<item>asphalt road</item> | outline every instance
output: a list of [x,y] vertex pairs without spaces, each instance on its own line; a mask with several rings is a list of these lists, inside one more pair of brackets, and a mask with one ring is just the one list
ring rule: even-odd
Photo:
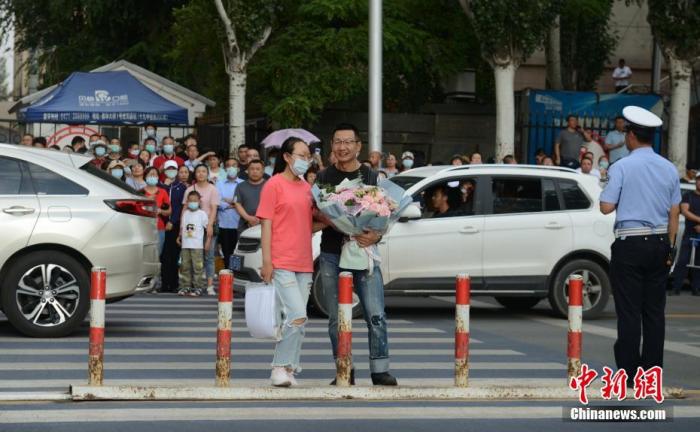
[[[0,431],[68,431],[117,430],[143,431],[232,430],[234,424],[241,430],[359,430],[550,430],[594,428],[604,430],[669,430],[669,423],[563,423],[564,408],[577,406],[575,401],[401,402],[319,401],[311,402],[62,402],[8,402],[0,404]],[[145,295],[107,306],[105,384],[138,384],[209,385],[213,383],[215,343],[216,304],[213,298],[198,299]],[[472,383],[537,383],[543,385],[561,385],[566,375],[566,321],[552,316],[545,300],[528,313],[514,314],[496,305],[490,298],[472,298],[470,379]],[[403,385],[449,385],[452,381],[454,306],[451,298],[387,299],[393,372]],[[30,339],[18,336],[0,316],[0,397],[15,392],[66,393],[69,385],[86,383],[87,324],[74,336],[56,340]],[[664,378],[666,386],[684,386],[690,399],[664,402],[675,430],[697,430],[700,420],[700,297],[669,297]],[[249,339],[243,323],[242,302],[235,302],[232,384],[266,386],[273,349],[269,343]],[[335,374],[323,319],[311,319],[302,357],[304,370],[298,378],[302,385],[326,385]],[[615,337],[615,313],[611,305],[602,319],[584,322],[583,360],[600,371],[603,365],[615,366],[611,348]],[[356,320],[353,349],[360,384],[368,384],[366,329]]]

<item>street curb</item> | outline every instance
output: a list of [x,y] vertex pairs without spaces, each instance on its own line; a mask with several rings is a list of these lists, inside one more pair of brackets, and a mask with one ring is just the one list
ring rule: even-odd
[[0,392],[0,402],[38,401],[69,401],[73,400],[73,396],[69,393],[65,392]]
[[[263,387],[186,387],[151,386],[146,387],[132,386],[93,386],[77,385],[71,387],[72,400],[77,401],[110,400],[147,400],[156,401],[193,400],[282,400],[293,401],[316,400],[442,400],[560,400],[564,399],[578,400],[578,393],[566,387],[517,387],[475,386],[466,388],[450,387],[374,387],[356,386],[344,388],[334,387],[300,387],[285,388]],[[668,399],[684,399],[684,393],[682,388],[664,388],[664,396]],[[601,399],[600,392],[591,387],[588,393],[589,400]]]

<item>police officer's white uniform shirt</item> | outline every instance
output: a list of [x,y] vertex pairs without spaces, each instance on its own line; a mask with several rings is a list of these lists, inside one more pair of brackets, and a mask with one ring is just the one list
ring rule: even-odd
[[608,173],[609,180],[600,197],[601,202],[617,204],[616,212],[615,229],[643,227],[662,227],[667,225],[671,206],[680,204],[681,200],[679,176],[675,166],[668,160],[655,153],[651,147],[643,147],[632,151],[630,155],[619,160],[614,164],[610,166]]

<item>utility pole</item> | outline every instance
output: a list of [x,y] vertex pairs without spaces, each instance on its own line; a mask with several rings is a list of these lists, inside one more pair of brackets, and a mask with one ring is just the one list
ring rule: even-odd
[[382,0],[369,0],[370,5],[369,14],[369,102],[369,150],[382,152],[382,116],[383,112],[382,93]]

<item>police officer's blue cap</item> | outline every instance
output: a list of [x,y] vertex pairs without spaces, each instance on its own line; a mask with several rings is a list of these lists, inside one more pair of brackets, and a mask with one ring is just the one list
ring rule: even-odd
[[654,128],[662,126],[663,123],[660,117],[648,110],[637,106],[627,106],[622,110],[622,114],[626,121],[630,123],[630,126],[634,126],[642,128]]

